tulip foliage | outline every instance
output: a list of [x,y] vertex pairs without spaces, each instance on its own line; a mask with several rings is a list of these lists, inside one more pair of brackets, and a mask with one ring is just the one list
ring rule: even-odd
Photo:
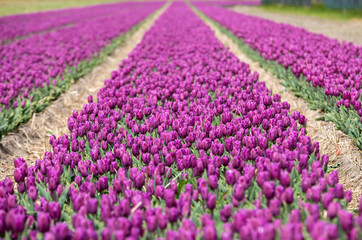
[[[161,6],[162,2],[153,2],[151,3],[119,3],[104,7],[82,9],[78,17],[73,10],[67,10],[68,17],[64,17],[64,11],[56,12],[54,19],[50,18],[48,23],[53,27],[58,26],[54,31],[46,31],[16,40],[6,44],[0,45],[0,138],[24,122],[28,121],[34,112],[40,112],[62,93],[70,87],[74,81],[90,71],[104,60],[105,56],[111,54],[116,47],[124,41],[127,32],[136,30],[140,23],[144,19]],[[27,24],[23,23],[19,27],[27,33],[34,31],[34,26],[38,21],[45,22],[44,18],[50,14],[44,14],[43,18],[36,18],[37,14],[27,16],[7,17],[11,19],[28,22],[28,18],[34,19]],[[9,27],[4,19],[0,19],[0,27],[4,29],[4,35]],[[70,25],[64,26],[66,20]],[[7,37],[12,38],[10,32]]]
[[111,75],[97,95],[97,102],[90,96],[81,111],[74,111],[68,119],[69,135],[49,138],[53,149],[29,168],[21,157],[14,160],[14,177],[17,188],[9,178],[0,183],[0,235],[8,238],[51,239],[199,239],[302,239],[306,238],[337,239],[342,238],[357,239],[361,237],[362,217],[362,204],[354,214],[345,209],[352,196],[339,182],[337,172],[328,170],[328,156],[320,154],[318,144],[306,136],[307,119],[298,112],[291,113],[289,103],[282,102],[278,94],[273,95],[258,78],[258,74],[251,72],[248,65],[241,62],[214,37],[213,33],[192,11],[185,3],[177,2],[172,4],[145,35],[142,41]]
[[199,2],[194,5],[204,14],[216,22],[222,31],[233,37],[235,41],[250,58],[259,62],[262,67],[267,69],[283,80],[286,88],[307,101],[312,109],[320,109],[326,113],[320,120],[333,121],[338,129],[344,131],[362,150],[362,111],[361,107],[362,95],[362,47],[328,38],[323,35],[309,32],[304,29],[281,23],[276,23],[272,21],[242,14],[214,5]]

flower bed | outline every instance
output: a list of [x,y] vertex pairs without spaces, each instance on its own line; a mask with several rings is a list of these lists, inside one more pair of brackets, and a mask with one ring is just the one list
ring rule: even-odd
[[286,24],[282,24],[256,17],[240,14],[227,9],[205,3],[195,3],[199,10],[218,23],[220,28],[230,36],[236,37],[236,41],[247,55],[254,60],[283,80],[286,87],[307,101],[312,109],[320,109],[326,113],[322,120],[333,121],[338,129],[344,131],[362,150],[362,111],[361,107],[362,53],[362,47],[356,46],[351,43],[341,43],[336,40],[328,38],[320,34],[310,33],[303,29]]
[[69,136],[51,137],[52,152],[46,152],[42,160],[37,160],[35,166],[28,167],[24,160],[19,158],[14,160],[14,178],[17,184],[17,191],[12,180],[6,179],[0,183],[0,236],[27,236],[31,239],[41,238],[52,239],[138,239],[142,237],[146,239],[237,239],[290,239],[317,238],[330,239],[345,238],[356,239],[361,236],[362,215],[362,204],[356,214],[346,211],[346,205],[351,199],[351,192],[344,190],[336,171],[327,174],[328,155],[320,155],[318,143],[313,143],[306,133],[304,116],[297,112],[289,113],[289,103],[280,101],[280,95],[272,94],[245,63],[241,62],[232,54],[213,36],[213,32],[183,3],[173,3],[146,34],[143,40],[105,83],[104,87],[98,92],[96,102],[91,95],[81,111],[76,111],[68,118]]
[[160,1],[150,3],[129,3],[126,11],[121,11],[117,14],[95,17],[69,27],[59,29],[55,31],[33,36],[1,46],[0,51],[0,137],[12,130],[22,123],[28,121],[34,112],[39,112],[64,91],[68,89],[74,81],[88,72],[94,67],[102,62],[105,56],[111,53],[125,38],[127,32],[135,31],[140,23],[144,19],[161,6]]
[[118,14],[123,11],[127,10],[136,6],[142,6],[142,4],[129,2],[127,3],[119,3],[99,5],[79,8],[75,8],[47,11],[28,14],[24,14],[1,17],[0,20],[0,45],[17,39],[21,37],[25,37],[31,34],[35,34],[66,26],[70,24],[75,24],[99,17],[103,17],[107,15]]

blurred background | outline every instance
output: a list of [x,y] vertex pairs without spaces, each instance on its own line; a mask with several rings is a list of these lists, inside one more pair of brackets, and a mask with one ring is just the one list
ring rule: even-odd
[[[262,10],[267,12],[297,14],[307,15],[325,18],[336,19],[342,19],[362,18],[362,0],[231,0],[220,0],[218,1],[210,1],[220,3],[226,7],[245,6],[253,6],[254,9]],[[34,12],[55,9],[73,7],[78,7],[97,4],[123,1],[127,0],[66,0],[0,0],[0,16]]]
[[116,0],[0,0],[0,16],[4,16],[16,14],[27,13],[56,9],[74,7],[78,7],[103,3],[120,2]]

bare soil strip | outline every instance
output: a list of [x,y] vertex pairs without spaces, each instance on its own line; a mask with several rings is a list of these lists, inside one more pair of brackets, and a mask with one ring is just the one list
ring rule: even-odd
[[285,13],[275,13],[262,10],[255,7],[237,5],[237,6],[230,7],[230,9],[243,14],[252,15],[271,20],[280,23],[285,23],[290,24],[297,27],[301,27],[311,32],[318,33],[322,34],[331,38],[338,39],[339,41],[343,41],[352,42],[357,45],[362,46],[362,19],[342,20],[337,20],[325,19],[311,16],[297,15]]
[[0,181],[6,177],[13,178],[13,158],[20,157],[27,161],[28,165],[34,163],[36,159],[42,158],[45,151],[51,150],[49,139],[50,135],[60,136],[65,133],[69,133],[67,122],[68,117],[71,115],[73,110],[80,110],[87,101],[88,96],[93,95],[94,100],[98,91],[104,84],[104,80],[110,77],[112,71],[117,70],[119,65],[128,55],[142,39],[145,33],[153,24],[158,17],[169,7],[169,3],[158,10],[142,24],[138,30],[128,37],[124,43],[116,49],[112,55],[108,56],[104,62],[95,68],[88,74],[80,79],[55,101],[41,113],[35,114],[29,122],[21,126],[15,131],[10,133],[6,136],[4,136],[0,144]]
[[[260,81],[264,81],[267,87],[272,90],[274,94],[277,93],[281,96],[282,101],[287,101],[291,107],[291,112],[298,111],[305,115],[308,120],[307,127],[308,136],[310,136],[312,140],[319,143],[320,149],[320,153],[329,155],[330,159],[330,166],[336,166],[337,172],[338,170],[340,182],[348,189],[352,191],[353,199],[349,206],[351,208],[358,208],[359,199],[362,193],[362,154],[351,139],[341,131],[337,130],[332,122],[317,121],[316,119],[324,114],[318,111],[310,110],[307,103],[303,99],[295,97],[291,92],[286,91],[284,87],[281,84],[282,80],[275,77],[271,74],[265,71],[258,63],[253,61],[246,56],[231,39],[222,33],[220,31],[209,19],[203,19],[208,26],[215,32],[215,36],[226,46],[229,47],[230,51],[243,62],[249,64],[251,71],[258,71]],[[340,153],[336,150],[339,149]]]

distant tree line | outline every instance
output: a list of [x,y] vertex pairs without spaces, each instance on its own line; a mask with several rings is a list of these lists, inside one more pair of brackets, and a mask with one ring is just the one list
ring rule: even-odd
[[362,9],[362,0],[262,0],[263,5],[264,4],[274,4],[293,5],[306,6],[310,6],[313,4],[323,4],[326,8],[339,9]]

